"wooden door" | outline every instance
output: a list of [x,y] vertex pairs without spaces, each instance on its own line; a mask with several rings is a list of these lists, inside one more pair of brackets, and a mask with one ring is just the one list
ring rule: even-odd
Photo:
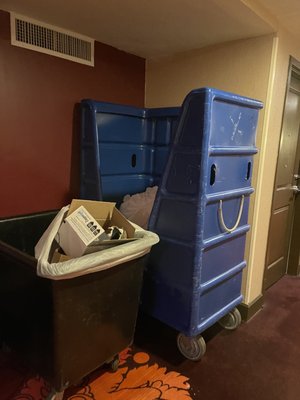
[[295,275],[300,275],[300,192],[300,138],[298,141],[298,146],[295,167],[296,174],[294,174],[295,185],[294,186],[294,190],[298,192],[295,199],[294,206],[293,223],[291,239],[289,251],[288,263],[287,270],[288,274]]
[[299,148],[298,144],[299,140],[300,114],[300,70],[295,64],[299,64],[292,60],[291,64],[282,127],[280,147],[278,158],[276,176],[273,197],[273,201],[269,232],[264,281],[264,289],[268,288],[285,274],[287,270],[291,245],[296,238],[296,242],[293,245],[299,248],[299,240],[292,235],[294,224],[296,197],[298,192],[297,183],[300,185],[298,178],[299,172]]

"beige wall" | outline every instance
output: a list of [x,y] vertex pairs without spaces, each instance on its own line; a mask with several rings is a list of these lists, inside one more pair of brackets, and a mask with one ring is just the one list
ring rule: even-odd
[[[151,107],[179,105],[189,91],[197,87],[210,86],[261,100],[266,104],[268,97],[269,77],[272,64],[272,56],[276,47],[276,39],[272,34],[261,37],[227,43],[175,56],[147,62],[146,71],[146,106]],[[246,304],[250,303],[261,294],[264,260],[265,244],[260,249],[260,241],[253,241],[255,234],[264,226],[268,226],[269,220],[269,210],[258,218],[255,214],[253,219],[255,197],[261,194],[256,192],[251,201],[249,216],[250,221],[253,225],[247,241],[246,256],[248,260],[248,265],[244,273],[243,290]],[[261,148],[263,141],[264,114],[268,110],[264,109],[260,115],[257,136],[257,146]],[[262,156],[260,152],[255,158],[253,176],[253,185],[257,188],[258,167]],[[253,257],[253,252],[257,253],[258,257]],[[273,180],[274,172],[270,174]],[[259,258],[258,266],[253,263],[257,262]]]
[[204,86],[210,86],[229,91],[237,92],[242,95],[256,98],[264,101],[267,94],[267,84],[273,37],[269,35],[258,38],[236,41],[170,57],[154,60],[148,60],[146,66],[146,106],[151,107],[177,105],[181,104],[186,94],[193,89]]

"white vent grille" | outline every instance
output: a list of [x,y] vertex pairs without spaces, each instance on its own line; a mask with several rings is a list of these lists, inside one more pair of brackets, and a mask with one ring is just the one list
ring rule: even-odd
[[90,38],[70,32],[64,30],[53,26],[30,19],[26,17],[11,13],[11,43],[17,46],[41,52],[63,58],[73,61],[93,66],[94,64],[94,40]]

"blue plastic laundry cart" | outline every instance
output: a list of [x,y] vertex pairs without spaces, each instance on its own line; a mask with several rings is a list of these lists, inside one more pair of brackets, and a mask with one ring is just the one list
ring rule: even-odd
[[234,329],[241,323],[241,316],[236,307],[242,300],[241,289],[242,271],[245,266],[244,255],[246,234],[250,227],[247,222],[250,195],[253,191],[251,183],[253,156],[256,152],[255,139],[259,109],[263,108],[261,102],[211,88],[204,88],[191,91],[185,99],[181,108],[144,109],[87,100],[81,102],[82,125],[81,162],[81,198],[121,201],[124,195],[140,192],[153,185],[159,185],[148,227],[160,236],[160,243],[153,248],[145,270],[142,297],[142,307],[146,312],[179,331],[177,342],[179,350],[187,358],[197,360],[205,353],[206,345],[201,333],[217,321],[227,329]]

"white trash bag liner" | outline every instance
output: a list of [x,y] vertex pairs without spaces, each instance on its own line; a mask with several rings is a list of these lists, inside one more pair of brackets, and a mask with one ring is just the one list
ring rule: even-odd
[[160,241],[157,234],[143,229],[136,225],[135,237],[140,239],[130,242],[76,258],[67,261],[55,263],[50,263],[49,258],[54,239],[65,216],[70,207],[68,206],[62,208],[44,233],[35,247],[35,256],[38,260],[37,267],[37,275],[48,279],[57,280],[69,279],[107,269],[140,257],[150,252],[152,246]]

